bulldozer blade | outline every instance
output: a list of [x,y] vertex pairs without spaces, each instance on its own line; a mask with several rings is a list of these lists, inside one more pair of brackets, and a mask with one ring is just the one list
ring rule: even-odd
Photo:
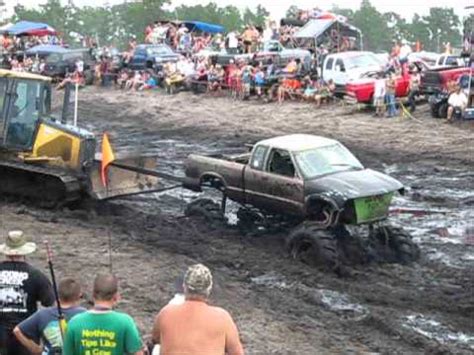
[[147,193],[163,190],[166,186],[163,180],[146,172],[153,172],[156,168],[156,157],[138,157],[136,158],[129,158],[117,159],[107,167],[107,186],[104,186],[101,180],[101,175],[100,170],[101,162],[96,160],[90,176],[91,182],[91,189],[90,193],[93,198],[101,200],[109,199],[123,196]]

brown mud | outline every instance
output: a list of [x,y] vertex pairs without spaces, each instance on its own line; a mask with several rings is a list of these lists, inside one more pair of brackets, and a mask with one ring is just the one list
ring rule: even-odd
[[182,173],[182,161],[191,152],[241,152],[245,143],[284,133],[308,133],[334,137],[349,147],[366,166],[391,174],[408,186],[408,195],[394,200],[394,208],[413,208],[438,212],[419,216],[393,213],[392,222],[411,231],[422,250],[422,260],[411,265],[377,264],[353,268],[349,276],[341,277],[290,259],[283,248],[286,229],[256,236],[242,235],[234,225],[236,206],[229,205],[230,226],[207,225],[198,220],[183,216],[186,203],[199,195],[180,189],[159,194],[132,197],[98,205],[93,208],[44,210],[7,199],[0,199],[0,231],[21,228],[40,245],[40,251],[32,257],[33,263],[44,268],[46,264],[42,240],[48,239],[53,245],[59,275],[77,275],[89,287],[95,273],[109,268],[109,235],[112,245],[112,268],[120,276],[123,299],[119,308],[134,315],[144,335],[149,333],[154,315],[168,302],[175,292],[175,283],[187,265],[200,261],[212,268],[216,286],[211,301],[230,310],[239,327],[248,354],[468,354],[474,352],[474,238],[472,234],[474,177],[472,167],[474,158],[473,125],[468,123],[449,125],[429,117],[427,105],[420,106],[413,119],[384,119],[372,117],[370,112],[358,112],[338,104],[317,109],[304,103],[262,104],[254,101],[237,102],[225,97],[196,96],[188,93],[168,96],[158,93],[134,93],[88,88],[80,92],[79,124],[98,134],[108,130],[114,147],[120,152],[137,152],[157,155],[160,169],[177,174]]

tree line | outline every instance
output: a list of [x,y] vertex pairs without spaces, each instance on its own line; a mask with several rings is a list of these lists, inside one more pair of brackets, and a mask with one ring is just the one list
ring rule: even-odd
[[[270,13],[260,4],[254,9],[247,8],[242,10],[232,5],[222,7],[213,2],[203,5],[186,6],[182,5],[172,10],[166,10],[171,0],[144,0],[140,2],[118,4],[112,6],[90,7],[77,7],[73,5],[62,5],[60,0],[49,0],[44,4],[32,9],[17,4],[11,21],[24,20],[46,22],[60,32],[68,43],[76,41],[82,36],[88,36],[97,40],[99,45],[112,43],[118,46],[125,46],[131,36],[136,36],[138,43],[144,40],[144,28],[155,20],[195,20],[223,25],[228,30],[242,30],[247,23],[263,27]],[[422,16],[415,14],[410,22],[393,12],[381,13],[367,0],[363,0],[359,9],[355,10],[340,8],[335,6],[329,11],[345,16],[351,24],[359,28],[362,32],[365,49],[374,51],[389,50],[394,39],[405,39],[412,43],[419,41],[425,50],[443,50],[443,43],[449,42],[454,46],[461,44],[461,21],[452,8],[431,8],[428,15]],[[294,16],[297,8],[290,6],[286,15]]]

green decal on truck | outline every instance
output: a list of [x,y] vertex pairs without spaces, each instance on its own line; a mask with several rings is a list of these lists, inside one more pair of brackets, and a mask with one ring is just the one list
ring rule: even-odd
[[357,219],[357,223],[363,223],[378,220],[383,218],[387,216],[389,207],[393,196],[393,191],[392,193],[356,199],[355,202],[355,207]]

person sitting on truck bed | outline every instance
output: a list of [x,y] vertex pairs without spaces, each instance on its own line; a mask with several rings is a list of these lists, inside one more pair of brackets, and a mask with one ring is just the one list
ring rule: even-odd
[[468,102],[466,94],[462,91],[461,86],[458,86],[455,92],[450,95],[448,99],[448,105],[447,118],[447,122],[450,123],[453,121],[453,113],[457,110],[459,110],[462,114],[467,105]]

